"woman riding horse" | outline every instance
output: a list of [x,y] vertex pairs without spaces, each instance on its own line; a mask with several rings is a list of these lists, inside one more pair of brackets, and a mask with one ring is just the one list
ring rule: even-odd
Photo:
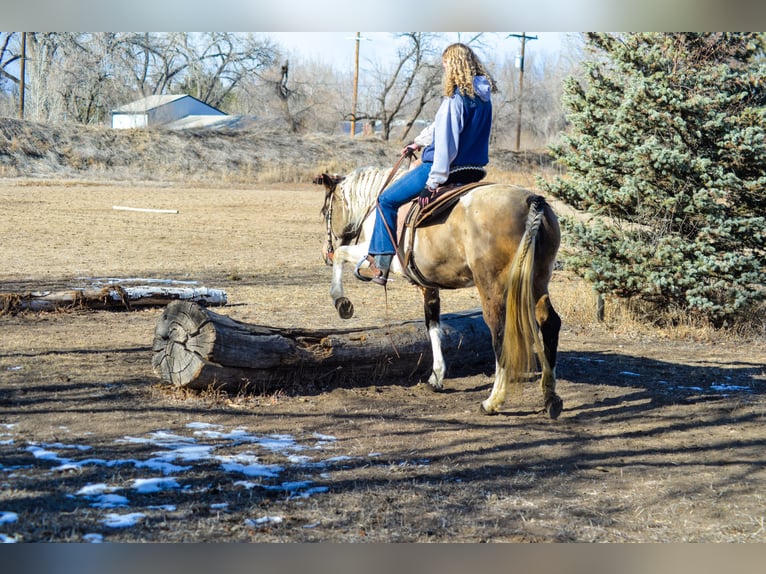
[[[395,236],[397,225],[397,212],[400,206],[420,195],[423,206],[435,195],[439,187],[448,183],[469,183],[483,179],[488,158],[492,113],[491,92],[497,90],[494,81],[471,48],[456,42],[445,49],[442,56],[444,97],[431,130],[433,137],[422,153],[421,163],[396,180],[379,196],[376,221],[372,234],[368,255],[356,266],[355,275],[362,280],[386,285],[393,257],[396,253]],[[404,149],[403,153],[413,152],[421,147],[418,139]]]

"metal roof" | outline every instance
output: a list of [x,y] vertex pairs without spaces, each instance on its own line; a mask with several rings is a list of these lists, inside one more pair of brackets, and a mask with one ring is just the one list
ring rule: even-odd
[[189,97],[192,97],[185,94],[178,95],[153,95],[124,105],[113,110],[113,113],[143,113],[155,108],[165,105],[177,100]]

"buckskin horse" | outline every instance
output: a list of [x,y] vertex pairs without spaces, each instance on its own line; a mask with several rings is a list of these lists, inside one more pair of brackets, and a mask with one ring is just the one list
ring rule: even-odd
[[[556,394],[555,365],[561,320],[551,304],[548,288],[560,242],[560,229],[556,215],[543,197],[515,185],[482,183],[460,197],[446,213],[435,214],[433,220],[417,227],[411,240],[405,236],[413,231],[406,230],[399,242],[400,252],[393,262],[391,271],[405,276],[420,287],[424,298],[425,322],[433,354],[432,372],[428,381],[434,390],[442,390],[446,368],[440,344],[440,289],[455,289],[476,286],[482,305],[483,318],[490,330],[496,363],[494,382],[490,396],[481,403],[482,412],[495,415],[504,402],[509,384],[523,381],[540,366],[544,409],[550,418],[556,419],[562,411],[564,401]],[[347,320],[354,314],[353,304],[344,295],[342,279],[345,262],[354,264],[367,254],[368,242],[374,222],[377,197],[393,174],[392,170],[368,167],[355,169],[345,177],[323,174],[314,181],[325,185],[325,197],[321,212],[325,218],[327,238],[323,248],[324,262],[333,267],[330,293],[339,315]],[[401,251],[407,244],[412,246],[406,262]]]

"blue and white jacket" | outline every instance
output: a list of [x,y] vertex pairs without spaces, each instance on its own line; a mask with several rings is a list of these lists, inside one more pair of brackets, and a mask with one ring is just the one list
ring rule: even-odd
[[472,98],[461,95],[457,90],[450,98],[444,98],[436,115],[433,125],[433,140],[422,152],[422,162],[433,162],[427,182],[427,186],[433,188],[446,182],[451,170],[463,166],[485,167],[489,160],[489,142],[492,117],[491,86],[486,76],[477,76],[472,80],[476,97]]

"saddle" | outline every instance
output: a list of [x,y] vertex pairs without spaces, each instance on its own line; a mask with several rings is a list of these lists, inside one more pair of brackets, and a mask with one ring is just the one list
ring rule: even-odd
[[480,181],[464,184],[456,183],[439,187],[434,197],[423,208],[416,197],[409,206],[403,206],[407,211],[405,217],[398,219],[402,222],[398,231],[398,247],[400,259],[405,276],[413,283],[423,287],[433,287],[422,275],[415,264],[412,254],[416,229],[443,220],[461,198],[470,191],[478,187],[493,184],[490,182]]

